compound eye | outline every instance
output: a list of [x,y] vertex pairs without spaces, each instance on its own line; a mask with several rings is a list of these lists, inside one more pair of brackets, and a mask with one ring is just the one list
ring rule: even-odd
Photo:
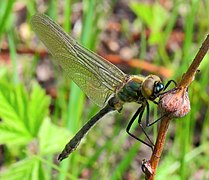
[[150,75],[148,76],[147,76],[142,85],[142,90],[141,88],[142,94],[146,99],[154,100],[158,95],[160,91],[161,92],[163,90],[164,86],[161,81],[159,77],[154,75]]
[[152,91],[156,94],[157,94],[163,90],[164,86],[161,82],[157,82],[156,84],[155,82],[154,91]]
[[145,98],[149,98],[154,92],[154,87],[155,89],[154,85],[155,87],[153,79],[149,78],[148,78],[143,82],[142,89],[142,93]]

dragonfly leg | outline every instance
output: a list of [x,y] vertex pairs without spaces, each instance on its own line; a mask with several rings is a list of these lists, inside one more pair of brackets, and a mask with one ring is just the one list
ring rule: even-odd
[[[147,127],[151,126],[159,121],[165,116],[169,114],[170,113],[167,113],[162,116],[156,120],[151,123],[149,121],[149,106],[148,102],[146,102],[147,104],[147,112],[146,121],[146,125]],[[175,86],[177,86],[177,83],[173,80],[169,80],[166,84],[163,90],[165,92],[160,93],[158,96],[162,95],[170,91],[172,90],[165,91],[171,83],[174,83]],[[160,103],[158,102],[154,101],[152,102],[158,105]]]
[[171,83],[175,83],[174,84],[176,88],[177,84],[174,80],[169,80],[166,84],[164,88],[162,93],[159,93],[157,97],[161,96],[171,91],[173,90],[171,90],[165,91]]
[[[138,121],[139,125],[141,128],[143,132],[149,141],[152,146],[152,149],[154,145],[152,141],[146,132],[144,127],[143,126],[141,122],[142,121],[142,117],[143,113],[142,112],[139,116]],[[149,124],[149,120],[150,110],[148,102],[146,100],[146,106],[143,106],[147,108],[146,117],[146,125],[148,128],[147,123]]]
[[169,114],[170,113],[166,113],[156,120],[154,120],[154,121],[150,123],[149,120],[149,106],[148,102],[145,103],[147,103],[146,107],[147,107],[146,122],[146,127],[149,127],[161,120],[161,119]]
[[144,105],[143,105],[139,108],[138,109],[134,115],[131,119],[126,129],[126,131],[130,136],[144,144],[151,148],[153,151],[153,143],[150,144],[139,138],[135,136],[135,135],[130,132],[131,127],[133,123],[137,117],[138,116],[139,116],[140,122],[139,124],[142,129],[142,130],[145,134],[146,136],[149,140],[151,143],[150,139],[147,134],[144,130],[143,126],[142,128],[141,120],[144,110]]
[[176,88],[177,84],[174,80],[169,80],[166,84],[163,90],[165,91],[170,84],[173,83],[174,83],[174,84]]
[[151,101],[155,104],[158,105],[160,103],[158,102],[154,100],[155,101]]
[[161,120],[162,118],[170,114],[168,113],[163,114],[160,118],[159,118],[151,123],[149,123],[147,124],[146,122],[146,126],[149,127]]

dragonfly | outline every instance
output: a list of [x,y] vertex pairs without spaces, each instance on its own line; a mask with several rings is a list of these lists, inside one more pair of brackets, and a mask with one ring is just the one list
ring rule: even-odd
[[[61,161],[69,156],[69,154],[75,150],[85,135],[103,116],[112,111],[116,111],[121,112],[122,108],[125,103],[135,102],[140,105],[138,109],[131,119],[127,126],[126,131],[129,135],[153,149],[153,144],[152,142],[146,133],[141,123],[143,114],[146,108],[146,127],[150,126],[159,121],[162,117],[150,123],[149,118],[149,100],[156,104],[158,103],[154,100],[162,94],[173,80],[168,81],[165,86],[159,77],[151,74],[147,76],[137,75],[127,75],[114,65],[105,59],[81,45],[66,33],[65,33],[63,29],[49,17],[43,14],[35,14],[31,19],[31,24],[32,28],[41,41],[42,41],[67,76],[77,84],[80,88],[96,105],[102,107],[100,111],[89,120],[66,145],[57,159]],[[148,139],[149,143],[139,138],[130,132],[131,127],[133,123],[138,117],[138,123]]]

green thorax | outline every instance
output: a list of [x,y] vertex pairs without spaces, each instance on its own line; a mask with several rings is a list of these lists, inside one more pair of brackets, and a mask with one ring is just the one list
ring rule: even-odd
[[143,76],[133,75],[131,76],[130,76],[126,84],[118,91],[116,96],[123,102],[138,102],[139,100],[139,99],[143,98],[141,91],[141,86],[144,80],[144,78]]

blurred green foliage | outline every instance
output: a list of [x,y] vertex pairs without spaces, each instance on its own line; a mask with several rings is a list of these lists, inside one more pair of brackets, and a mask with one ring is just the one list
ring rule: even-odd
[[[46,13],[56,21],[62,20],[62,25],[67,32],[71,31],[72,24],[71,19],[76,8],[82,7],[80,42],[94,51],[99,42],[98,38],[108,20],[114,13],[114,7],[122,1],[100,1],[92,0],[74,1],[66,0],[61,2],[54,0],[48,1],[43,4],[38,1],[19,1],[9,0],[0,2],[0,45],[2,54],[6,42],[9,50],[10,64],[0,64],[0,143],[3,150],[1,159],[0,179],[76,179],[80,178],[101,179],[137,179],[141,176],[140,161],[145,158],[149,158],[150,152],[139,143],[129,138],[124,130],[134,110],[129,108],[130,113],[125,113],[129,110],[124,109],[121,115],[115,115],[114,125],[112,115],[106,116],[86,137],[81,147],[60,164],[56,161],[57,155],[68,141],[85,122],[98,111],[98,107],[87,102],[84,95],[75,84],[71,83],[69,88],[69,80],[65,79],[57,72],[57,97],[53,99],[46,95],[45,91],[36,81],[36,67],[40,63],[38,54],[28,56],[17,53],[21,43],[29,47],[34,36],[30,29],[30,37],[25,42],[20,35],[19,21],[20,11],[25,13],[27,27],[29,27],[30,18],[34,13],[41,12]],[[139,56],[141,52],[146,59],[146,52],[151,47],[157,47],[157,53],[153,61],[158,65],[162,65],[174,71],[174,78],[179,79],[188,67],[206,36],[209,28],[209,1],[192,1],[176,1],[167,8],[157,2],[150,4],[133,1],[128,2],[131,11],[136,15],[133,24],[126,26],[121,35],[128,37],[130,29],[135,25],[141,32],[141,44]],[[209,57],[208,53],[200,67],[200,72],[189,89],[192,110],[187,116],[181,119],[174,120],[168,132],[168,141],[157,174],[157,179],[195,179],[199,175],[203,179],[209,179],[209,156],[208,149],[209,115],[208,76]],[[181,30],[184,34],[182,45],[175,48],[175,52],[169,52],[167,45],[174,29]],[[146,35],[147,30],[151,31],[150,36]],[[35,46],[38,50],[41,43]],[[120,24],[125,24],[126,18]],[[51,105],[54,108],[52,112]]]
[[[144,23],[151,31],[151,34],[149,38],[149,42],[152,46],[152,44],[160,43],[161,39],[162,41],[163,31],[163,27],[167,24],[169,19],[170,19],[170,13],[157,2],[154,4],[148,4],[136,2],[134,2],[130,4],[130,7],[135,14],[140,18],[140,22]],[[136,20],[138,20],[137,18]]]

